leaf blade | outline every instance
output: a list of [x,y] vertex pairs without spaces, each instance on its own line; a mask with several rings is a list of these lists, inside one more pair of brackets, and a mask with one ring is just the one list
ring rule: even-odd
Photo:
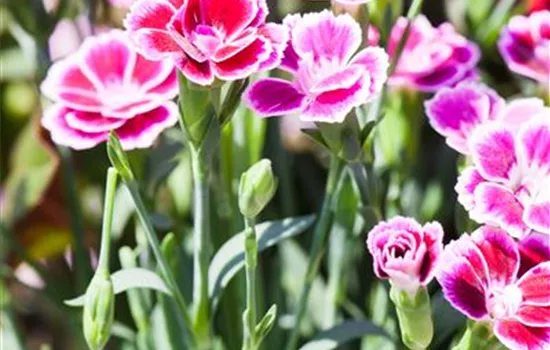
[[329,350],[334,349],[348,342],[362,337],[368,335],[375,335],[373,334],[389,337],[387,333],[381,328],[370,321],[347,321],[332,328],[317,334],[312,340],[301,347],[300,350]]

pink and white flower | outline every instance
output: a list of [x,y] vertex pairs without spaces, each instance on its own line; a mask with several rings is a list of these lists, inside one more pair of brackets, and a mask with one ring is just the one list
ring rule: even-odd
[[550,11],[543,11],[535,12],[528,16],[514,16],[502,32],[498,44],[500,52],[510,70],[516,73],[536,80],[543,84],[547,87],[550,82]]
[[[444,23],[435,29],[424,15],[420,15],[411,25],[410,34],[395,71],[388,81],[391,85],[419,90],[426,92],[434,92],[445,86],[450,87],[465,79],[470,77],[480,58],[480,51],[476,44],[469,41],[457,32],[450,23]],[[388,52],[391,57],[395,53],[409,21],[405,17],[400,17],[392,29],[388,45]]]
[[381,47],[368,47],[358,52],[362,39],[361,26],[348,14],[336,16],[328,11],[303,15],[293,15],[285,17],[284,24],[290,28],[291,39],[280,67],[294,75],[294,82],[289,82],[281,79],[269,78],[257,80],[245,93],[244,98],[253,110],[261,116],[271,116],[298,113],[302,121],[335,123],[343,121],[352,108],[366,103],[379,93],[386,78],[386,71],[388,67],[388,57]]
[[436,222],[429,223],[422,226],[413,219],[402,217],[394,217],[388,221],[380,223],[369,232],[367,242],[368,249],[373,258],[374,270],[376,276],[382,279],[389,279],[392,285],[413,295],[419,287],[427,285],[434,277],[436,265],[443,248],[442,240],[444,235],[442,226]]
[[[483,226],[471,235],[464,235],[446,246],[437,268],[436,278],[441,285],[446,299],[458,310],[473,320],[490,323],[495,334],[502,344],[513,350],[542,350],[550,348],[550,269],[549,252],[547,251],[543,261],[538,261],[523,274],[519,274],[522,251],[514,240],[503,230],[488,226]],[[539,245],[541,240],[532,240],[530,248],[543,252],[549,246]]]
[[188,79],[197,84],[204,85],[211,85],[216,78],[226,81],[243,79],[254,73],[271,69],[279,65],[288,37],[287,29],[280,25],[266,22],[268,11],[266,0],[138,0],[131,8],[124,24],[138,49],[146,57],[153,60],[171,58],[179,69]]
[[501,227],[515,237],[521,238],[534,231],[550,235],[550,119],[547,114],[541,114],[530,119],[517,131],[500,122],[495,122],[479,127],[471,136],[469,147],[473,161],[473,166],[468,167],[461,175],[455,188],[459,195],[458,200],[469,212],[471,217],[478,222]]
[[77,52],[53,64],[41,86],[41,92],[55,103],[44,111],[42,125],[49,130],[54,142],[79,150],[93,147],[107,140],[109,132],[113,129],[118,134],[124,149],[144,148],[149,147],[163,130],[177,123],[178,111],[176,104],[172,100],[178,92],[177,79],[173,63],[165,61],[151,61],[138,54],[129,43],[128,35],[121,31],[115,30],[98,36],[87,38]]

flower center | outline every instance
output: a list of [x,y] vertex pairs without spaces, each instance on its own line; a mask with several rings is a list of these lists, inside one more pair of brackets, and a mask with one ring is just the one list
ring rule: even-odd
[[518,310],[523,298],[521,290],[515,285],[510,285],[503,288],[499,288],[492,290],[487,301],[487,308],[491,316],[496,319],[502,319],[514,315]]
[[192,43],[205,55],[208,56],[212,56],[216,51],[223,41],[223,37],[219,30],[213,27],[206,25],[198,25],[193,33]]
[[105,88],[100,97],[102,102],[106,105],[112,107],[118,107],[126,105],[136,100],[136,97],[140,96],[139,86],[135,84],[127,84],[123,82],[118,79],[111,79],[104,84]]

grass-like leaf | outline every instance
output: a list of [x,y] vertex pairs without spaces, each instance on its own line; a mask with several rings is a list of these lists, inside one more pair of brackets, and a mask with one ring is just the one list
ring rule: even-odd
[[301,347],[300,350],[328,350],[335,349],[348,342],[362,337],[368,335],[380,335],[390,337],[383,329],[369,321],[348,321],[320,333],[313,338],[314,339]]

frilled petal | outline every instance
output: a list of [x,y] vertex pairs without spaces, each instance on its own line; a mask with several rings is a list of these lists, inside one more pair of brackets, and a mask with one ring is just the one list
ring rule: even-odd
[[209,25],[220,29],[228,37],[238,34],[245,28],[250,25],[257,15],[259,10],[258,1],[242,0],[234,0],[230,1],[224,0],[201,0],[200,5],[202,10],[203,20]]
[[167,102],[159,107],[146,113],[137,116],[128,121],[122,126],[115,131],[120,139],[123,149],[128,150],[139,148],[146,148],[152,145],[162,131],[176,124],[178,119],[178,109],[175,103],[171,102]]
[[261,71],[265,70],[269,70],[278,67],[281,63],[289,39],[289,35],[288,30],[285,26],[277,24],[272,23],[268,23],[260,28],[258,34],[264,37],[270,42],[271,46],[271,53],[268,59],[262,62],[259,68]]
[[121,126],[126,122],[124,119],[116,118],[108,118],[103,116],[99,113],[76,111],[78,110],[70,110],[65,115],[65,121],[70,128],[87,133],[98,133],[107,132],[111,130],[116,129]]
[[211,64],[216,75],[222,79],[227,80],[235,80],[242,79],[257,71],[261,63],[269,59],[272,49],[270,43],[264,38],[259,37],[247,47],[228,59]]
[[513,283],[515,280],[519,269],[520,259],[519,253],[515,241],[503,230],[489,226],[484,226],[472,233],[472,238],[482,254],[484,260],[487,265],[489,273],[490,285],[492,287],[498,286],[503,287]]
[[[157,87],[165,83],[170,75],[175,74],[175,68],[172,62],[168,60],[156,61],[152,61],[147,59],[141,55],[137,55],[134,69],[131,75],[131,83],[139,85],[142,91],[148,91]],[[176,95],[168,96],[168,98],[172,98]]]
[[522,304],[515,315],[524,325],[534,327],[550,327],[550,306],[523,305]]
[[386,52],[381,47],[367,47],[359,52],[351,61],[351,65],[357,65],[362,66],[369,75],[371,80],[370,85],[370,91],[372,94],[376,94],[380,92],[384,83],[387,81],[387,71],[389,67],[389,58]]
[[520,270],[517,276],[522,276],[526,272],[533,267],[545,261],[550,261],[550,236],[539,233],[532,233],[518,242],[518,247],[520,254]]
[[521,98],[508,102],[502,112],[502,114],[499,118],[499,121],[501,121],[513,128],[517,128],[530,120],[535,116],[538,116],[543,114],[550,115],[550,109],[544,106],[544,101],[538,98]]
[[540,117],[536,117],[523,127],[519,136],[519,151],[524,167],[537,171],[543,172],[545,175],[550,176],[550,117],[542,115]]
[[521,289],[523,297],[523,303],[527,305],[542,305],[546,306],[550,305],[550,290],[549,286],[550,276],[550,262],[546,261],[534,267],[524,274],[517,283],[517,286]]
[[550,328],[546,327],[530,327],[523,324],[518,320],[510,318],[511,319],[497,320],[494,325],[494,330],[495,334],[502,344],[511,349],[542,350],[548,349],[550,346]]
[[293,46],[298,56],[305,57],[310,57],[317,61],[323,57],[332,58],[336,58],[343,62],[347,62],[360,46],[362,38],[361,30],[359,25],[351,16],[347,15],[334,16],[330,11],[326,10],[320,13],[308,14],[304,15],[302,20],[298,22],[291,32]]
[[470,140],[469,147],[475,164],[478,170],[483,177],[489,180],[505,183],[514,181],[518,171],[518,161],[516,153],[516,147],[513,132],[496,123],[482,126],[475,130]]
[[449,65],[442,66],[435,69],[428,74],[415,77],[411,79],[414,83],[414,86],[421,91],[426,92],[434,92],[443,87],[455,84],[469,71],[464,68],[455,64],[447,64]]
[[215,78],[213,70],[210,62],[206,61],[202,63],[196,61],[188,56],[182,55],[177,57],[175,61],[176,66],[188,79],[197,84],[205,86],[213,83]]
[[[546,234],[550,234],[550,198],[544,198],[539,202],[533,203],[527,206],[524,213],[524,219],[527,225],[531,228],[539,232],[542,232]],[[549,189],[543,189],[543,191],[549,192]]]
[[470,212],[470,216],[475,220],[482,223],[497,225],[503,228],[513,236],[517,238],[523,237],[530,231],[523,221],[523,207],[511,191],[503,186],[498,184],[485,182],[478,185],[475,191],[475,206]]
[[427,285],[433,278],[435,274],[435,268],[437,265],[438,261],[443,249],[443,238],[444,234],[443,227],[437,222],[427,223],[423,228],[424,234],[423,241],[427,248],[427,251],[420,267],[419,274],[420,283],[423,285]]
[[69,126],[66,120],[66,116],[71,110],[60,104],[55,104],[45,110],[41,121],[42,125],[48,130],[49,130],[53,141],[58,144],[70,147],[77,150],[89,149],[107,140],[108,136],[108,132],[91,133],[80,131]]
[[348,88],[354,85],[358,80],[364,74],[364,70],[360,67],[356,66],[350,66],[340,71],[334,72],[336,73],[330,75],[319,81],[316,85],[311,87],[309,91],[315,94],[339,89]]
[[298,111],[304,108],[306,100],[306,96],[296,89],[294,85],[282,79],[266,78],[258,81],[252,84],[245,93],[243,97],[246,102],[255,112],[261,116],[267,116],[282,115]]
[[246,48],[251,44],[257,39],[257,30],[251,28],[244,31],[241,35],[230,42],[220,45],[216,50],[214,54],[210,59],[215,62],[219,62],[227,59],[235,55],[241,51]]
[[430,100],[425,103],[426,113],[432,127],[439,133],[447,138],[447,143],[460,152],[464,154],[469,154],[467,142],[468,136],[474,128],[491,119],[493,103],[494,98],[503,101],[495,92],[483,86],[469,83],[463,83],[454,88],[445,88],[441,90]]
[[306,107],[301,116],[301,120],[304,121],[335,123],[341,123],[352,109],[366,102],[368,98],[369,94],[370,81],[368,75],[360,78],[357,82],[350,87],[325,92],[316,96],[314,100]]
[[458,202],[468,211],[472,210],[475,206],[475,191],[479,184],[486,182],[486,181],[477,170],[475,167],[467,167],[461,174],[458,179],[455,189],[458,195]]
[[[486,318],[488,314],[486,306],[486,287],[481,279],[484,278],[483,263],[476,251],[476,246],[472,244],[469,237],[463,236],[456,241],[449,243],[442,254],[436,275],[437,280],[442,287],[445,297],[454,307],[472,319],[479,320]],[[475,257],[473,261],[468,260],[470,256]],[[471,263],[481,265],[476,268]]]
[[285,17],[283,21],[283,25],[288,29],[289,33],[289,39],[283,54],[283,56],[280,67],[282,69],[293,73],[297,71],[299,67],[300,58],[296,52],[292,43],[292,30],[301,19],[301,15],[297,14],[290,14]]
[[53,100],[58,100],[60,91],[72,92],[74,94],[81,94],[88,97],[93,97],[97,98],[97,86],[82,71],[80,67],[80,60],[78,56],[74,55],[54,63],[48,71],[46,78],[41,85],[41,91],[44,95]]

